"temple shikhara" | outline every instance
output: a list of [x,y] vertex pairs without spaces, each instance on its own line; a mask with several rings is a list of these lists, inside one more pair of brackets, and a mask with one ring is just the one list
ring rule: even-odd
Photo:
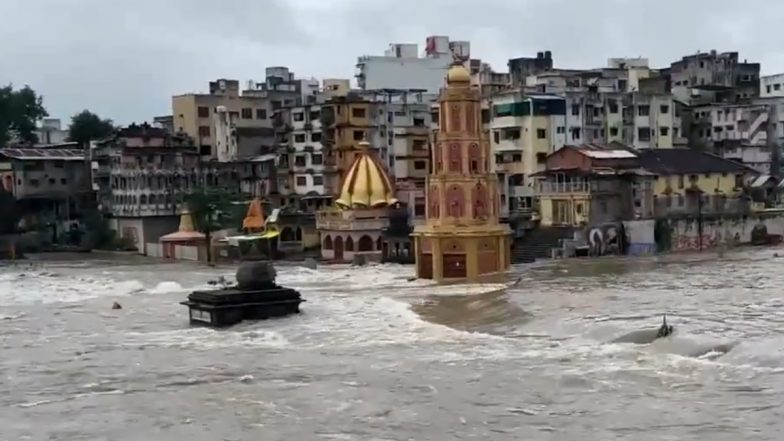
[[448,70],[445,88],[441,90],[439,101],[439,129],[435,136],[432,151],[432,169],[427,181],[426,210],[427,223],[414,229],[417,277],[438,280],[460,279],[475,280],[480,276],[505,271],[510,265],[511,231],[507,225],[499,223],[499,196],[496,178],[490,167],[491,161],[489,143],[482,132],[480,90],[471,84],[470,73],[461,65],[457,63]]
[[371,151],[369,143],[364,141],[359,144],[359,151],[342,182],[340,193],[334,207],[319,211],[317,215],[317,227],[321,236],[321,248],[322,258],[329,261],[338,262],[352,261],[355,256],[363,256],[366,261],[381,261],[383,249],[382,232],[389,224],[388,208],[399,203],[395,196],[395,190],[391,180],[384,168]]

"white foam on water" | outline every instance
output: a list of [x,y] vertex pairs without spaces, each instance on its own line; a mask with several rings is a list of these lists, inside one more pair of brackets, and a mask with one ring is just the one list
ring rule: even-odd
[[201,327],[194,327],[185,329],[161,331],[141,332],[128,332],[124,333],[120,344],[125,347],[144,347],[193,348],[203,350],[232,347],[261,348],[284,348],[289,346],[289,341],[278,332],[267,330],[249,330],[243,331],[217,330]]
[[146,292],[153,294],[157,294],[174,293],[191,291],[191,289],[187,289],[183,288],[183,286],[176,282],[170,281],[165,281],[157,284],[156,286]]

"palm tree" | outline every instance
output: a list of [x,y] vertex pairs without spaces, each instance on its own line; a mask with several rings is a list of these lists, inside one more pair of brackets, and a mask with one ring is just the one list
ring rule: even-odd
[[204,234],[207,245],[207,261],[209,265],[212,261],[212,249],[211,244],[212,234],[216,231],[229,227],[234,221],[236,216],[231,201],[231,195],[223,189],[219,188],[202,186],[195,189],[191,192],[187,194],[183,198],[196,230]]

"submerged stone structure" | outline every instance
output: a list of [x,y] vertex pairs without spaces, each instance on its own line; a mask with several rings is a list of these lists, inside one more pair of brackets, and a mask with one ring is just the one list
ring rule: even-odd
[[439,101],[439,126],[432,148],[432,170],[427,182],[426,197],[426,224],[415,228],[414,233],[417,277],[439,281],[460,279],[475,280],[483,275],[505,271],[510,266],[511,232],[508,226],[499,222],[499,196],[497,179],[490,166],[491,162],[489,143],[482,130],[480,92],[477,86],[472,86],[469,71],[457,62],[447,72],[446,87],[441,90]]
[[180,303],[189,307],[190,323],[218,327],[224,327],[233,325],[245,320],[256,320],[293,314],[300,312],[299,305],[304,301],[296,290],[279,286],[275,283],[276,271],[271,262],[267,261],[244,262],[239,268],[236,275],[237,286],[205,291],[195,291],[188,296],[188,300]]

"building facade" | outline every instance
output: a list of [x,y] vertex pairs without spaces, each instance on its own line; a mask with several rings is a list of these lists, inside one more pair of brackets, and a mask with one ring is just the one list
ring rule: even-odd
[[427,181],[427,223],[414,229],[416,269],[418,277],[437,280],[460,279],[476,280],[483,275],[504,271],[510,266],[510,229],[499,221],[499,196],[497,179],[491,168],[492,159],[489,144],[483,132],[481,117],[481,104],[479,88],[471,85],[470,72],[460,65],[453,65],[447,73],[446,84],[439,97],[439,129],[436,134],[432,154],[433,170]]

